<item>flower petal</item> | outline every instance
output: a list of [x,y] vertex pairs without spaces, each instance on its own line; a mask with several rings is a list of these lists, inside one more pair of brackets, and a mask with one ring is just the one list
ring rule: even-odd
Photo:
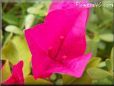
[[[49,12],[59,9],[66,9],[77,8],[81,8],[85,5],[84,9],[85,8],[89,8],[92,7],[92,4],[89,3],[88,0],[81,0],[83,1],[75,0],[52,0],[52,2],[49,9]],[[89,6],[88,7],[88,5],[89,5]]]
[[[80,17],[80,15],[84,15],[83,11],[84,13],[85,11],[83,10],[88,10],[84,8],[76,9],[78,8],[72,8],[70,9],[60,9],[49,12],[49,14],[47,15],[45,20],[43,24],[36,25],[36,26],[30,29],[25,30],[25,34],[30,50],[32,54],[32,62],[33,74],[35,78],[41,77],[39,78],[44,78],[51,75],[50,74],[54,72],[49,72],[47,71],[54,68],[55,67],[59,67],[57,66],[62,65],[57,61],[55,60],[58,55],[59,55],[60,59],[58,60],[60,61],[62,57],[61,55],[68,53],[69,52],[63,52],[66,49],[70,49],[71,50],[70,54],[69,55],[70,58],[71,56],[73,50],[73,54],[73,56],[76,57],[80,55],[84,52],[85,48],[85,33],[83,33],[85,30],[85,25],[87,16],[86,18],[84,17],[84,20],[80,19],[82,16]],[[61,42],[64,42],[61,40],[63,37],[67,37],[64,39],[66,40],[64,46],[62,50],[61,48]],[[77,46],[81,46],[82,48],[82,49],[78,48],[75,46],[77,43]],[[72,44],[75,45],[70,48],[70,47]],[[80,24],[78,22],[79,20],[81,21]],[[73,47],[77,48],[76,51]],[[74,54],[75,53],[77,53],[78,52],[79,54]],[[81,41],[81,45],[80,42],[78,42]],[[59,54],[61,52],[63,53]],[[74,24],[77,23],[76,25]],[[76,39],[79,39],[79,41],[78,40]],[[69,41],[72,40],[71,42]],[[75,35],[74,33],[75,31]],[[72,34],[73,32],[73,36]],[[79,49],[79,51],[77,50]],[[59,51],[59,53],[57,52]],[[72,43],[73,42],[75,43]]]
[[[43,48],[42,49],[47,51],[49,48],[50,47],[57,48],[55,49],[56,51],[59,46],[60,40],[60,36],[63,35],[67,34],[71,28],[74,23],[74,20],[75,22],[77,16],[79,15],[80,11],[78,12],[75,11],[75,9],[72,9],[70,10],[65,11],[61,10],[57,10],[49,13],[47,17],[46,18],[44,23],[40,25],[36,25],[36,26],[30,29],[28,29],[25,31],[25,35],[27,34],[31,34],[33,38],[31,39],[33,39],[38,43],[36,44],[40,46],[39,47]],[[29,37],[30,36],[25,37],[28,39]],[[37,36],[37,40],[36,38]],[[56,52],[55,50],[54,52]],[[48,43],[45,43],[46,42]]]
[[39,28],[34,28],[34,30],[30,29],[29,28],[29,32],[28,29],[26,33],[25,31],[27,41],[29,45],[31,53],[32,53],[32,69],[33,75],[35,79],[40,78],[44,78],[49,76],[50,74],[51,73],[47,73],[46,71],[49,67],[50,69],[52,65],[53,67],[53,62],[48,56],[47,52],[45,52],[41,47],[40,49],[39,44],[37,44],[36,40],[35,40],[38,34],[36,33],[34,33],[34,31],[38,32],[37,29]]
[[75,4],[74,0],[57,0],[59,1],[55,0],[52,0],[52,2],[50,6],[49,11],[50,12],[54,10],[61,9],[66,9],[75,8],[76,5]]
[[22,69],[23,65],[23,61],[20,61],[20,62],[13,66],[12,74],[9,78],[9,79],[4,82],[4,84],[24,84],[24,81]]
[[66,40],[65,38],[64,43],[62,47],[58,56],[58,60],[59,59],[64,56],[68,56],[64,59],[71,58],[69,59],[73,58],[77,58],[79,56],[83,55],[86,49],[86,36],[85,38],[86,34],[85,31],[86,33],[86,26],[89,13],[89,9],[86,8],[86,9],[81,12],[79,17],[77,17],[77,21],[76,21],[74,26],[73,26],[71,30],[66,37]]
[[88,54],[84,56],[80,56],[79,58],[76,58],[70,61],[68,60],[65,65],[62,65],[58,67],[53,68],[48,71],[49,72],[55,73],[66,74],[79,78],[81,77],[84,71],[84,70],[86,67],[91,57],[91,54]]

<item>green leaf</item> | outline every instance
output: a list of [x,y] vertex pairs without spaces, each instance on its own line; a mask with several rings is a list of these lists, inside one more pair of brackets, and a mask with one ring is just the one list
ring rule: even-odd
[[7,59],[5,63],[3,66],[0,70],[0,83],[2,83],[10,77],[11,73],[9,63]]
[[33,76],[31,75],[27,75],[29,76],[25,77],[25,84],[31,85],[29,84],[36,85],[50,85],[53,84],[49,81],[44,79],[42,79],[39,78],[35,80]]
[[[94,9],[94,10],[96,14],[98,19],[100,20],[96,22],[102,22],[104,18],[103,7],[102,6],[100,7]],[[97,2],[97,6],[98,4],[98,3],[102,2],[100,1],[101,2]],[[98,1],[99,1],[100,0],[98,0]],[[102,14],[102,15],[101,16],[101,14]]]
[[97,67],[98,67],[99,63],[100,65],[101,59],[100,57],[92,57],[87,66],[87,70],[88,68]]
[[6,46],[4,45],[8,43],[6,42],[9,42],[13,36],[13,33],[10,33],[6,38],[3,46]]
[[113,66],[111,62],[111,59],[106,59],[105,63],[106,61],[106,66],[109,71],[112,71],[113,70]]
[[28,14],[25,19],[25,29],[27,29],[31,27],[32,26],[35,19],[35,16],[31,14]]
[[45,10],[39,10],[41,11],[37,14],[40,16],[43,16],[47,15],[47,11]]
[[11,42],[13,41],[9,41],[3,46],[2,51],[2,59],[4,59],[9,60],[12,64],[16,64],[17,63],[19,59],[18,56],[18,52],[15,45],[13,45],[15,44]]
[[100,63],[98,67],[102,68],[105,67],[106,67],[106,61],[105,63],[104,61]]
[[98,85],[112,85],[112,81],[107,78],[103,78],[105,79],[97,80],[93,80],[92,83]]
[[9,25],[4,29],[8,32],[9,32],[17,34],[22,35],[23,33],[19,28],[13,25]]
[[114,41],[113,38],[113,34],[109,33],[105,34],[100,34],[100,36],[99,36],[101,40],[108,42],[113,42]]
[[66,85],[73,84],[73,81],[77,80],[75,79],[77,78],[67,75],[62,75],[63,79],[63,84]]
[[111,60],[112,65],[114,61],[114,46],[111,51],[111,56],[110,54]]
[[17,50],[19,55],[19,59],[24,61],[24,67],[23,70],[24,68],[23,72],[24,70],[24,76],[27,76],[30,72],[30,67],[31,63],[30,65],[31,61],[30,63],[31,59],[31,54],[28,47],[25,39],[24,36],[14,36],[14,39],[13,37],[12,41],[16,47]]
[[53,81],[57,79],[57,75],[56,74],[52,74],[50,78],[50,80],[52,80]]
[[[47,6],[42,3],[41,4],[37,3],[39,4],[35,4],[34,6],[28,8],[27,11],[29,14],[35,14],[33,15],[43,16],[47,15],[47,8],[48,10]],[[48,2],[47,4],[49,4]]]
[[109,8],[113,8],[113,6],[114,0],[110,0],[106,1],[108,0],[103,0],[103,5],[106,9],[106,7]]
[[98,49],[104,50],[106,46],[107,45],[103,42],[99,42],[98,47],[100,48]]
[[63,80],[61,79],[57,79],[55,83],[57,85],[62,85],[63,84]]
[[28,75],[30,72],[30,67],[31,63],[30,65],[31,55],[29,49],[25,40],[24,36],[14,36],[12,40],[6,43],[2,49],[2,59],[8,59],[12,64],[16,64],[19,60],[23,60],[24,62],[24,69],[23,67],[24,71],[23,69],[24,73],[24,76]]
[[43,6],[43,4],[39,4],[41,5],[36,5],[28,8],[27,11],[28,13],[37,15]]
[[91,52],[92,52],[92,55],[95,56],[96,56],[97,52],[98,45],[99,41],[99,38],[97,37],[93,38],[95,39],[90,39],[88,36],[87,41],[87,48],[86,53]]
[[79,84],[91,84],[91,79],[86,72],[86,70],[81,78],[77,78],[67,75],[63,75],[63,84],[67,85],[71,85],[72,83],[72,85]]
[[[113,15],[113,13],[108,9],[109,7],[108,5],[108,8],[103,8],[103,10],[105,15],[104,16],[106,20],[111,19],[112,19]],[[105,5],[106,5],[106,4],[105,3]],[[111,8],[112,8],[112,7],[111,6]]]
[[18,23],[19,19],[14,15],[9,13],[4,13],[3,16],[4,14],[3,19],[3,20],[9,24],[14,25],[18,25]]
[[107,78],[105,77],[111,76],[107,71],[97,68],[89,68],[87,71],[88,75],[93,79],[97,80]]

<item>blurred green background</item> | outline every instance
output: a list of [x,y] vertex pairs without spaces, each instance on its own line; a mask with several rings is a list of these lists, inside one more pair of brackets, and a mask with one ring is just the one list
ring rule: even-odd
[[93,56],[85,70],[83,77],[79,78],[75,78],[67,75],[53,74],[50,78],[46,79],[42,79],[34,80],[31,70],[31,55],[24,37],[24,30],[44,21],[45,16],[46,16],[50,1],[42,1],[17,3],[13,2],[8,2],[2,3],[2,32],[0,29],[0,36],[2,43],[2,58],[1,58],[4,68],[0,70],[1,73],[2,71],[2,75],[0,77],[2,82],[8,78],[11,74],[11,71],[12,65],[16,64],[19,60],[24,60],[24,64],[23,73],[24,71],[25,84],[54,84],[58,85],[67,84],[113,84],[112,82],[114,77],[113,74],[114,73],[113,69],[113,55],[114,49],[113,42],[114,44],[113,35],[113,27],[114,25],[113,20],[114,22],[113,15],[113,8],[110,6],[104,7],[106,0],[102,0],[102,6],[100,7],[91,8],[89,19],[86,32],[87,34],[87,49],[86,53],[88,52],[92,52]]

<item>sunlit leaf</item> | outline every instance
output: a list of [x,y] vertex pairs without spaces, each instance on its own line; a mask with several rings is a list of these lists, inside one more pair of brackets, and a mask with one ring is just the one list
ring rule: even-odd
[[5,47],[5,43],[6,45],[8,41],[9,42],[13,36],[13,33],[10,33],[5,40],[3,47],[4,45]]
[[106,62],[104,61],[100,63],[98,67],[102,68],[105,67],[106,67]]
[[113,38],[113,34],[109,33],[105,34],[100,34],[100,39],[107,42],[113,42],[114,41]]
[[35,19],[35,16],[31,14],[28,14],[25,19],[25,29],[27,29],[31,27]]
[[28,13],[33,14],[38,14],[40,9],[43,7],[43,4],[39,4],[41,5],[36,5],[28,8],[27,11]]
[[57,79],[57,75],[56,74],[52,74],[50,78],[53,82],[55,80]]
[[50,81],[43,79],[38,78],[36,81],[32,75],[28,75],[25,79],[25,84],[31,85],[29,84],[36,85],[51,85],[52,83]]
[[96,68],[89,68],[87,71],[87,72],[91,78],[96,80],[97,78],[97,80],[106,78],[107,77],[111,75],[106,71],[102,69]]
[[[100,21],[96,21],[98,22],[103,21],[104,17],[103,8],[101,5],[100,7],[98,7],[94,9],[99,20]],[[99,2],[100,4],[101,2],[101,1],[97,0],[98,1],[97,6]],[[101,16],[101,14],[102,14],[102,15]]]
[[62,75],[63,77],[63,84],[67,85],[72,84],[72,82],[76,80],[76,78],[68,75]]
[[110,54],[111,60],[112,65],[114,62],[114,46],[111,51],[111,56]]
[[110,80],[107,78],[103,78],[105,79],[98,80],[94,80],[91,82],[95,85],[112,85],[112,82],[114,82]]
[[[43,16],[47,15],[47,9],[48,9],[46,5],[42,3],[40,4],[38,3],[33,6],[27,9],[27,12],[30,14],[38,15],[39,16]],[[45,4],[50,4],[48,2]]]
[[114,0],[110,0],[106,1],[108,0],[103,0],[103,3],[102,3],[105,8],[107,7],[108,8],[113,8],[113,6]]
[[0,70],[0,83],[2,83],[10,77],[11,73],[9,64],[8,59]]
[[104,50],[106,46],[104,42],[99,42],[98,47],[99,49]]
[[30,73],[30,69],[31,61],[30,63],[31,59],[31,55],[28,47],[25,39],[24,36],[15,36],[12,40],[14,44],[15,45],[19,55],[19,59],[24,61],[24,69],[23,67],[24,71],[24,76],[28,75]]
[[83,76],[81,78],[77,78],[67,75],[63,75],[63,84],[67,85],[71,85],[72,83],[72,85],[79,84],[91,84],[91,78],[87,75],[86,71]]
[[8,32],[14,33],[17,34],[22,35],[23,33],[17,26],[11,25],[7,25],[9,26],[6,26],[5,30]]
[[19,59],[18,54],[18,52],[15,45],[13,45],[15,44],[11,42],[13,41],[8,41],[5,45],[4,47],[3,45],[2,52],[2,59],[4,59],[9,60],[12,64],[16,64],[17,63]]
[[55,83],[57,85],[63,85],[63,79],[57,79]]
[[99,63],[100,65],[101,59],[102,58],[96,57],[92,57],[87,66],[87,69],[93,67],[98,67]]
[[92,52],[92,55],[95,56],[96,56],[97,52],[98,45],[99,41],[99,37],[98,39],[97,37],[93,39],[87,38],[87,48],[86,53],[91,52]]

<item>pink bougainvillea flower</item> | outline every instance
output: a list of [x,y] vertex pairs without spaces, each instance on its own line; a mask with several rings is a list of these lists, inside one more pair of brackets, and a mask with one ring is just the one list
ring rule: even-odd
[[12,75],[2,84],[24,84],[24,81],[22,69],[23,65],[23,61],[20,61],[18,64],[14,65],[12,71]]
[[[35,78],[44,78],[48,77],[53,73],[67,74],[76,77],[81,77],[88,62],[91,57],[91,53],[84,55],[84,53],[86,49],[86,38],[85,40],[86,32],[86,25],[88,17],[89,12],[89,8],[88,7],[82,8],[78,6],[80,5],[75,5],[76,2],[67,2],[67,6],[65,1],[67,1],[68,0],[63,0],[63,2],[59,2],[55,4],[55,2],[53,2],[51,6],[48,14],[45,19],[44,23],[40,24],[37,25],[29,29],[25,30],[25,34],[30,50],[32,54],[32,66],[33,74]],[[82,2],[84,3],[85,1],[85,0]]]

